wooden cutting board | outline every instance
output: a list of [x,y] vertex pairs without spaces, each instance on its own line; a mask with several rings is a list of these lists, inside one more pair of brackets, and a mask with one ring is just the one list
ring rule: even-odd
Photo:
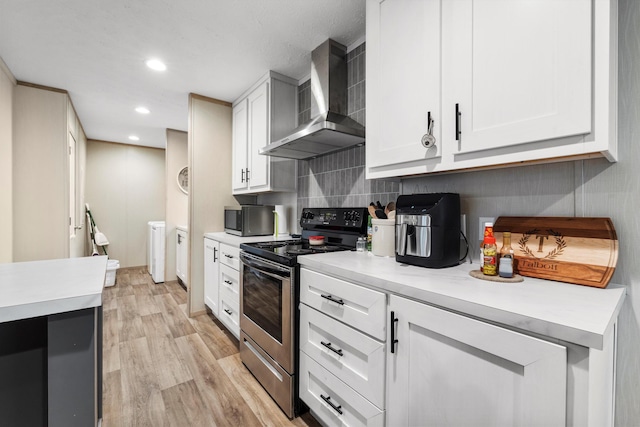
[[502,246],[503,231],[511,231],[511,245],[514,251],[517,272],[522,275],[602,288],[606,287],[614,272],[618,256],[618,240],[613,224],[609,218],[549,217],[499,217],[494,224],[494,233],[499,251]]

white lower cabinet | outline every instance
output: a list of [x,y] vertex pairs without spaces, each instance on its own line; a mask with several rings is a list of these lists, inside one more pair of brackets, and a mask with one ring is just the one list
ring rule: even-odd
[[[616,377],[617,312],[598,311],[591,303],[586,303],[580,318],[594,310],[604,316],[615,316],[595,327],[590,322],[587,329],[569,318],[571,333],[561,318],[550,325],[547,315],[548,308],[520,302],[532,293],[528,288],[505,288],[504,293],[482,294],[482,304],[471,302],[468,313],[432,305],[444,287],[432,286],[432,293],[418,300],[383,291],[387,285],[377,278],[396,268],[382,263],[379,272],[365,261],[357,261],[368,266],[367,273],[351,271],[348,279],[336,277],[329,266],[316,270],[302,263],[300,270],[300,397],[310,408],[314,416],[325,426],[384,425],[391,427],[418,426],[483,426],[500,427],[525,426],[610,427],[614,425]],[[441,282],[457,286],[457,280],[466,280],[467,272],[451,270],[426,281],[426,287]],[[481,318],[477,308],[492,307],[488,297],[496,297],[505,323]],[[589,301],[593,296],[576,286],[564,284],[553,291],[570,295],[573,301]],[[408,282],[429,271],[408,269],[399,273]],[[404,288],[415,297],[421,288],[407,284]],[[594,330],[602,331],[594,341],[583,339]],[[449,298],[457,302],[466,301],[454,292]],[[342,266],[350,265],[341,261],[330,261]],[[612,290],[611,297],[617,299],[619,295]],[[366,284],[375,282],[375,290]]]
[[384,371],[385,359],[385,345],[305,305],[300,307],[300,349],[314,359],[319,361],[348,385],[358,391],[367,399],[380,408],[384,408],[384,376],[380,374]]
[[188,233],[185,231],[180,229],[176,229],[176,274],[179,280],[186,286],[188,286]]
[[239,248],[204,237],[204,280],[205,304],[211,311],[234,336],[239,339],[239,288],[240,278],[239,268],[240,264],[239,257]]
[[219,287],[220,265],[220,243],[212,239],[204,238],[204,295],[205,305],[211,309],[212,313],[216,316],[218,316],[219,310]]
[[310,408],[315,417],[326,426],[384,426],[385,390],[385,334],[386,294],[303,268],[300,274],[300,397]]
[[567,351],[565,347],[427,305],[392,295],[389,301],[389,322],[396,325],[390,333],[389,350],[387,354],[387,426],[431,425],[436,426],[562,426],[566,424],[567,374]]
[[384,412],[364,398],[329,371],[303,352],[300,358],[300,397],[309,407],[315,417],[323,424],[329,426],[384,426]]

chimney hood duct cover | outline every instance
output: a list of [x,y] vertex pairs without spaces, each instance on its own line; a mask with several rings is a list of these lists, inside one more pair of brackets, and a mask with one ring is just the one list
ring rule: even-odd
[[333,40],[329,39],[312,51],[311,88],[312,95],[311,106],[311,121],[293,130],[291,134],[260,149],[259,154],[296,159],[306,159],[345,149],[365,142],[365,127],[347,116],[347,76],[346,47]]

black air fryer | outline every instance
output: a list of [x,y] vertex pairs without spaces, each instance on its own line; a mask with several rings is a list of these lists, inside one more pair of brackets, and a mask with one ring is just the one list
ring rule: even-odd
[[460,199],[458,193],[431,193],[427,194],[400,195],[396,203],[396,222],[395,226],[396,248],[396,261],[408,264],[431,268],[441,268],[454,266],[459,264],[460,252]]

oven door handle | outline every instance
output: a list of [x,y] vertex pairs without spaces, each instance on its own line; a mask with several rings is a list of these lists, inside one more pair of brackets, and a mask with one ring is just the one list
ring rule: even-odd
[[240,256],[242,263],[250,267],[258,270],[263,273],[270,275],[279,279],[288,280],[291,276],[291,272],[290,268],[282,267],[268,263],[254,257],[249,256],[241,251]]

